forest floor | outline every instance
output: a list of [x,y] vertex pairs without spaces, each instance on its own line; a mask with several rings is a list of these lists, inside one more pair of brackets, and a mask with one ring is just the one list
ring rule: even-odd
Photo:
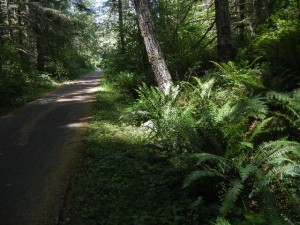
[[201,202],[187,196],[182,187],[182,173],[162,154],[149,147],[148,141],[149,130],[131,123],[128,119],[129,112],[135,101],[127,92],[116,86],[107,83],[103,79],[96,101],[88,129],[88,134],[85,139],[85,145],[83,155],[83,162],[72,183],[59,225],[127,225],[134,224],[145,225],[168,224],[172,225],[197,224],[201,215],[208,215],[206,210],[198,206]]
[[80,150],[83,146],[83,140],[86,130],[95,96],[99,89],[99,81],[100,71],[96,71],[86,76],[73,81],[66,85],[25,106],[20,108],[9,114],[0,118],[0,224],[11,225],[43,225],[56,223],[59,218],[59,213],[64,201],[64,197],[69,184],[80,158]]

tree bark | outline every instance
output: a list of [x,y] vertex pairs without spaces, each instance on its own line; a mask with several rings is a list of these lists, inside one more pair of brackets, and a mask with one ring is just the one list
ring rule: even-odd
[[43,72],[44,72],[45,68],[45,51],[43,37],[44,25],[43,16],[39,9],[37,9],[36,14],[36,36],[37,34],[36,41],[37,59],[37,67],[38,71]]
[[6,8],[7,12],[6,16],[8,29],[8,33],[10,40],[12,37],[12,32],[11,28],[12,29],[11,25],[11,21],[10,8],[10,4],[9,0],[5,0]]
[[172,79],[164,59],[159,43],[156,38],[153,24],[147,0],[134,0],[135,7],[142,36],[143,36],[144,42],[147,52],[148,58],[157,81],[159,87],[165,94],[169,94],[171,88],[173,84]]
[[[4,15],[3,11],[4,11],[2,7],[2,6],[1,2],[2,3],[0,0],[0,24],[3,24],[4,21],[3,16]],[[4,29],[0,29],[0,50],[3,45],[3,39],[4,33]],[[0,77],[2,74],[2,69],[3,61],[2,57],[3,57],[1,53],[0,55]]]
[[231,30],[230,21],[229,4],[228,0],[215,0],[215,15],[217,34],[217,39],[218,45],[217,43],[218,56],[225,62],[226,62],[233,59],[235,54],[234,53],[234,48],[232,43]]
[[253,0],[252,5],[252,15],[250,27],[251,33],[252,36],[256,36],[259,25],[261,24],[263,19],[262,18],[263,1],[261,0]]
[[245,29],[245,21],[246,15],[245,17],[245,12],[246,6],[245,8],[246,3],[245,0],[239,0],[239,20],[240,18],[239,32],[240,36],[243,36]]
[[123,7],[122,0],[118,0],[118,6],[119,22],[119,31],[120,45],[121,53],[125,54],[125,41],[124,30],[123,13]]
[[30,1],[29,0],[25,0],[25,10],[26,18],[25,22],[26,30],[25,34],[26,38],[28,52],[28,56],[29,64],[30,68],[33,69],[35,65],[35,59],[36,43],[34,35],[33,27],[32,27],[34,23],[33,22],[32,14],[33,12],[30,7],[29,5]]

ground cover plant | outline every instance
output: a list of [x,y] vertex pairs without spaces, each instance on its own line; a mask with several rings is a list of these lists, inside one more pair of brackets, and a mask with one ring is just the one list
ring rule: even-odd
[[120,79],[116,79],[114,83],[104,84],[98,96],[84,154],[85,162],[72,193],[75,200],[71,201],[71,209],[65,218],[65,224],[225,224],[296,224],[299,219],[299,161],[300,157],[299,130],[299,90],[288,92],[279,92],[271,91],[264,87],[261,80],[260,68],[245,68],[230,62],[226,64],[216,64],[217,69],[202,78],[195,78],[190,82],[183,82],[174,87],[169,95],[165,95],[160,89],[143,85],[137,91],[138,97],[136,101],[123,85],[125,81],[119,83]]
[[[140,97],[133,115],[135,120],[146,121],[151,121],[152,143],[155,150],[163,152],[175,162],[178,168],[185,168],[186,177],[183,187],[190,188],[191,193],[196,193],[208,201],[215,201],[219,206],[219,215],[228,218],[234,224],[258,224],[265,224],[294,223],[299,220],[299,192],[298,188],[299,172],[299,89],[289,93],[282,93],[270,91],[263,87],[259,77],[259,69],[240,69],[231,62],[227,64],[218,64],[218,78],[210,74],[202,78],[195,78],[195,82],[189,83],[183,83],[173,89],[170,95],[166,96],[157,88],[142,86],[139,90]],[[203,186],[208,183],[216,189],[210,188],[209,195]]]
[[[102,23],[103,32],[108,33],[114,42],[104,43],[102,47],[105,51],[101,64],[108,82],[123,93],[125,100],[128,93],[133,99],[118,115],[118,130],[124,126],[139,131],[140,139],[129,135],[127,140],[134,145],[119,144],[118,148],[126,147],[125,153],[121,157],[127,168],[120,171],[114,170],[112,177],[117,176],[128,170],[139,171],[135,164],[127,163],[138,150],[146,161],[157,156],[155,161],[150,160],[150,168],[158,168],[158,173],[152,172],[129,177],[119,188],[130,186],[132,193],[138,193],[135,188],[146,179],[149,185],[156,179],[164,181],[162,186],[155,186],[155,197],[148,193],[153,189],[146,185],[143,189],[145,194],[134,194],[139,196],[130,200],[131,193],[119,190],[120,197],[124,193],[122,200],[110,198],[109,210],[103,213],[104,220],[99,219],[98,212],[107,206],[102,205],[94,211],[94,205],[101,202],[101,193],[92,204],[86,200],[82,202],[94,212],[86,216],[86,220],[91,219],[96,224],[122,224],[119,220],[106,220],[111,217],[118,218],[124,211],[128,220],[123,219],[123,224],[233,224],[299,224],[300,218],[299,200],[300,136],[299,62],[299,4],[294,0],[278,1],[241,0],[237,1],[220,0],[210,1],[153,1],[137,0],[132,3],[125,1],[107,1],[106,6],[116,19]],[[106,170],[99,169],[90,180],[94,180],[89,187],[93,190],[99,185],[99,194],[106,185],[100,182]],[[97,163],[106,164],[100,156],[92,166],[82,170],[85,175],[90,168],[97,168]],[[110,143],[94,148],[96,152],[106,152],[107,146],[116,146]],[[133,210],[130,206],[136,204],[136,198],[149,205],[142,204]],[[102,125],[89,134],[89,138],[99,131],[103,133]],[[81,189],[88,182],[79,177]],[[138,220],[134,218],[146,218],[139,213],[147,211],[147,219]],[[108,135],[116,141],[118,131]],[[153,208],[158,208],[163,215],[155,213]],[[102,107],[94,109],[100,112],[106,111]],[[86,196],[83,188],[78,196]],[[113,211],[124,205],[121,211]],[[151,202],[146,196],[152,196]],[[102,134],[97,139],[102,141]],[[92,145],[88,141],[87,148]],[[83,206],[79,202],[77,207]]]
[[68,210],[64,216],[63,224],[188,224],[202,224],[201,221],[206,221],[213,212],[209,212],[208,207],[204,207],[203,200],[199,197],[196,201],[182,190],[182,173],[162,154],[154,152],[147,145],[145,128],[140,128],[125,121],[123,117],[128,114],[128,110],[132,105],[134,101],[130,95],[119,88],[102,83],[95,107],[94,112],[85,143],[86,147],[83,153],[84,163],[75,182],[74,188],[69,197]]

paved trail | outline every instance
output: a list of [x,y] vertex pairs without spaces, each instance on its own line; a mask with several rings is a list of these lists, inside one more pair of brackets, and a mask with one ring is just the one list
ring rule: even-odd
[[59,216],[59,211],[62,205],[65,193],[74,167],[78,159],[78,151],[82,146],[82,142],[85,132],[86,125],[89,119],[92,103],[95,99],[95,95],[98,90],[100,72],[96,71],[63,87],[52,92],[46,96],[25,106],[6,116],[0,118],[0,225],[43,225],[54,224]]

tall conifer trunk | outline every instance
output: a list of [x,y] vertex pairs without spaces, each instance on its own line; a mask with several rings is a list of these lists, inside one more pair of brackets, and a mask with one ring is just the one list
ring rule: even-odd
[[245,19],[246,17],[245,12],[246,6],[245,8],[246,4],[246,1],[244,0],[239,0],[239,18],[241,23],[240,24],[239,29],[239,33],[242,37],[244,35],[245,27]]
[[26,30],[25,35],[27,44],[28,52],[29,67],[32,69],[34,68],[35,64],[35,59],[36,43],[34,35],[33,26],[33,20],[32,15],[33,11],[31,9],[29,5],[30,1],[29,0],[25,0],[25,18],[26,16],[25,23]]
[[159,87],[165,94],[169,93],[172,86],[172,79],[164,59],[159,43],[156,38],[153,24],[147,0],[134,0],[135,7],[138,18],[139,25],[144,41],[145,46],[147,51],[148,58],[151,65],[157,81]]
[[123,7],[122,0],[118,0],[118,6],[119,22],[119,29],[120,41],[120,45],[121,53],[125,54],[125,42],[124,29],[123,12]]
[[[4,29],[0,29],[0,50],[3,45],[3,41]],[[1,4],[1,0],[0,2],[0,24],[4,23],[3,22],[3,18],[2,17],[3,13],[3,9]],[[2,74],[2,67],[3,63],[2,54],[0,54],[0,77]]]
[[230,21],[229,4],[228,0],[215,0],[215,16],[216,20],[217,38],[218,44],[217,46],[218,50],[218,54],[221,59],[226,62],[232,59],[233,59],[234,55],[234,48],[233,48],[231,32]]
[[10,40],[12,37],[12,33],[11,20],[11,16],[10,12],[11,14],[10,7],[10,2],[9,0],[5,0],[6,8],[7,14],[6,15],[7,23],[6,21],[8,29],[8,33]]
[[36,14],[36,41],[37,59],[37,69],[42,72],[45,70],[45,52],[43,36],[44,28],[44,21],[43,14],[40,9],[37,9]]

